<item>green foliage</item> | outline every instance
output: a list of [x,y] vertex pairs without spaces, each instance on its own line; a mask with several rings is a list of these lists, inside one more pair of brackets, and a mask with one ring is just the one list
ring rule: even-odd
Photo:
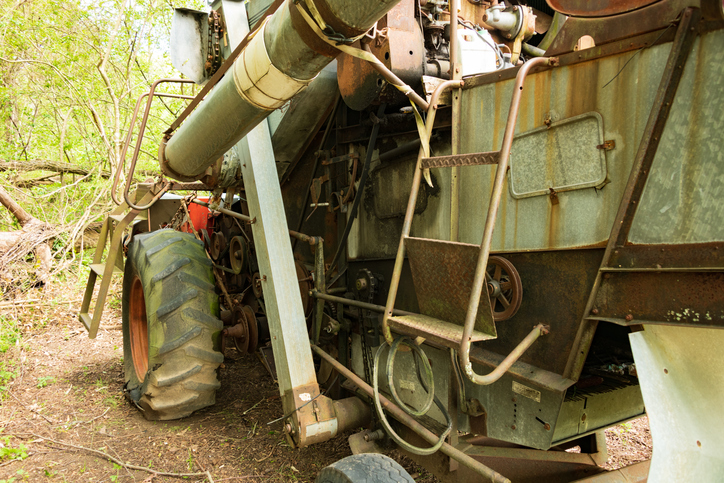
[[[110,0],[90,2],[58,0],[10,1],[3,0],[0,18],[0,162],[37,160],[70,163],[91,171],[92,175],[82,180],[80,175],[63,175],[64,187],[58,181],[8,190],[19,204],[38,219],[55,224],[67,225],[100,221],[110,205],[110,180],[97,175],[113,171],[121,162],[120,150],[131,127],[130,118],[138,97],[158,78],[179,76],[170,65],[167,53],[173,7],[170,2]],[[168,99],[153,104],[141,150],[138,168],[158,172],[157,155],[160,134],[185,106],[186,100]],[[17,179],[37,179],[48,172],[0,172],[0,186],[17,185]],[[68,256],[72,240],[68,233],[55,238],[53,248],[57,256]],[[19,229],[17,221],[5,210],[0,210],[0,230]],[[198,0],[173,1],[175,7],[204,8],[205,2]],[[178,92],[178,87],[164,87],[166,92]],[[79,233],[68,230],[75,237]]]
[[5,353],[11,347],[17,344],[21,337],[20,329],[17,324],[17,321],[6,317],[4,315],[0,315],[0,353]]
[[0,462],[8,460],[22,460],[28,457],[28,448],[22,443],[15,447],[11,445],[9,436],[0,438]]
[[49,376],[42,376],[44,377],[39,377],[38,380],[36,387],[39,388],[43,388],[55,382],[55,377]]
[[119,473],[122,468],[122,466],[115,463],[113,463],[113,467],[115,471],[116,469],[116,473],[115,475],[111,475],[110,478],[112,482],[116,482],[119,476]]

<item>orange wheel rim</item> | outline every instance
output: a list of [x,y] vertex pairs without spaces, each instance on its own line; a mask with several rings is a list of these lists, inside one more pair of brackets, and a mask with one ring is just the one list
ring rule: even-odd
[[145,301],[142,284],[138,277],[134,277],[131,288],[130,296],[129,325],[131,352],[134,369],[139,380],[143,381],[148,370],[148,329],[146,313]]

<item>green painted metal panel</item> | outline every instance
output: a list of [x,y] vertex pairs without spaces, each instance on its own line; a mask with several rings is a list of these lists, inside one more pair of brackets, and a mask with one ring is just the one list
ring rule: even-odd
[[[595,111],[602,117],[604,139],[616,141],[616,148],[607,152],[608,182],[602,189],[590,188],[559,193],[557,205],[547,195],[516,200],[509,191],[503,196],[493,242],[493,250],[502,251],[555,249],[599,245],[607,240],[670,49],[670,43],[642,51],[616,76],[623,66],[635,53],[629,52],[586,63],[556,68],[530,76],[526,82],[516,132],[523,133],[545,126],[546,117],[558,122]],[[514,80],[463,90],[461,152],[477,152],[500,149]],[[463,242],[480,243],[495,167],[491,166],[462,167],[460,206],[460,237]],[[547,161],[554,165],[567,157],[551,154]]]
[[698,39],[689,58],[658,149],[629,237],[631,242],[639,244],[711,242],[724,240],[724,133],[724,30],[709,33]]

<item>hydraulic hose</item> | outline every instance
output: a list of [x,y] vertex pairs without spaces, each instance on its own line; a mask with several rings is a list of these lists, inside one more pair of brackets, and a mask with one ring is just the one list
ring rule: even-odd
[[[442,433],[436,443],[432,446],[428,448],[419,448],[403,440],[394,430],[390,425],[384,414],[381,403],[378,380],[379,358],[387,344],[382,344],[376,352],[373,363],[372,383],[373,391],[373,400],[376,412],[380,422],[385,430],[394,441],[405,450],[417,455],[431,455],[438,451],[444,443],[446,438],[452,429],[452,418],[443,405],[437,396],[435,396],[433,390],[429,391],[436,405],[446,418],[447,424],[446,430]],[[388,361],[394,358],[394,354],[404,338],[398,338],[390,348],[390,352],[388,356]],[[409,407],[396,398],[397,403],[407,414],[412,414]],[[418,346],[422,358],[427,360],[422,351]],[[415,345],[407,343],[408,347]],[[395,387],[391,382],[390,387]],[[397,397],[394,393],[392,397]],[[430,369],[430,376],[432,376]]]

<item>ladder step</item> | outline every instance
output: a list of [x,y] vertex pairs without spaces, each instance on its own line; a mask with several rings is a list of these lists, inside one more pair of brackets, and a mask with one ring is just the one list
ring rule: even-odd
[[489,165],[498,164],[499,150],[492,152],[485,152],[465,154],[451,155],[434,157],[422,158],[421,165],[422,169],[433,168],[440,168],[462,166]]
[[[458,349],[463,336],[463,327],[459,325],[423,315],[418,314],[414,315],[396,316],[388,318],[389,325],[392,330],[401,334],[413,337],[421,337],[446,347]],[[495,335],[489,335],[479,331],[474,330],[471,337],[472,342],[494,339]]]
[[[125,217],[128,214],[124,213],[120,213],[122,214],[109,215],[109,218],[113,220],[118,223],[122,222],[122,221]],[[139,213],[131,222],[130,224],[133,225],[141,222],[146,220],[147,219],[145,215]]]
[[88,331],[90,331],[91,323],[92,323],[92,319],[88,313],[80,313],[79,315],[79,319],[83,324],[87,330]]
[[[99,263],[97,264],[91,264],[90,266],[91,270],[97,274],[99,276],[103,276],[105,269],[105,263]],[[121,271],[120,267],[114,266],[113,273],[120,273]]]

